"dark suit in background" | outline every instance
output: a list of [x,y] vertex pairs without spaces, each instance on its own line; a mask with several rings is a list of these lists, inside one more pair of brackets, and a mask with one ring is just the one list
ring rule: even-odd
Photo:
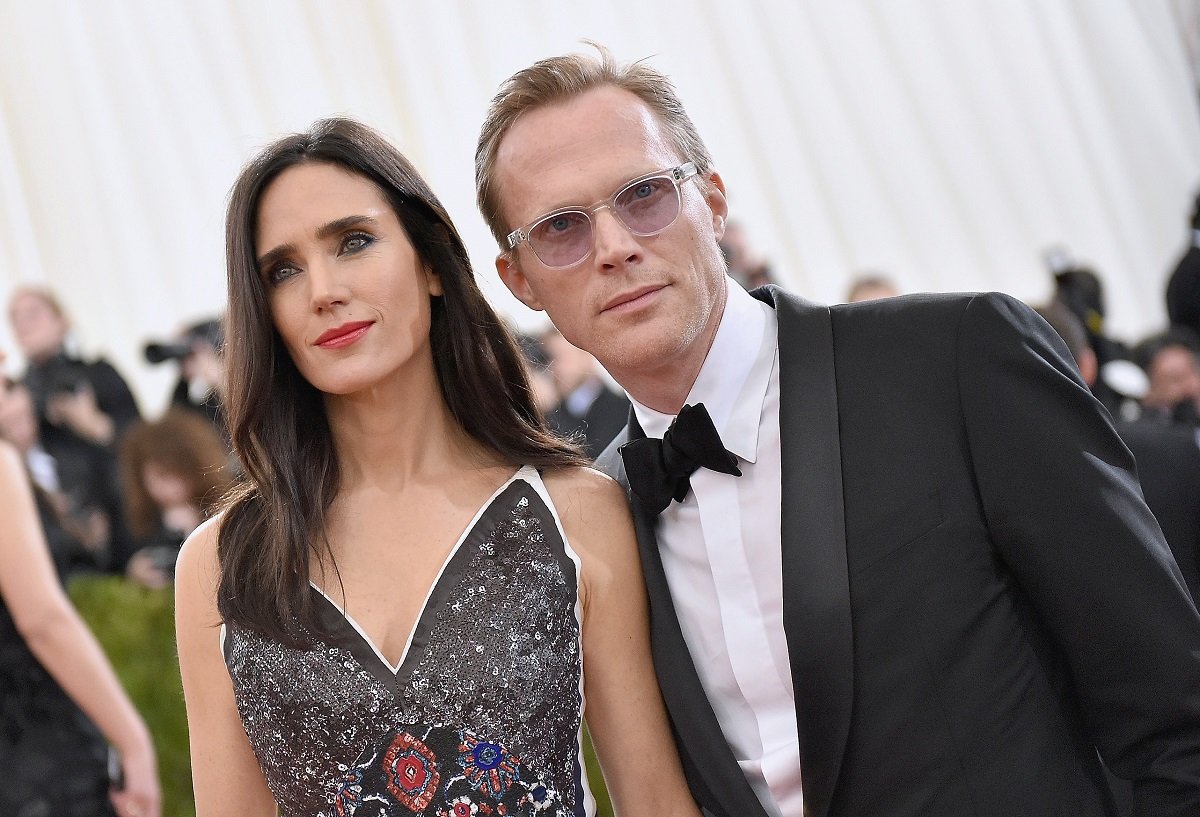
[[573,437],[581,441],[588,456],[593,459],[600,454],[625,426],[629,414],[630,406],[628,398],[611,390],[597,377],[593,383],[580,388],[594,388],[594,397],[585,401],[586,407],[581,410],[568,398],[561,401],[545,416],[551,428],[562,435]]
[[1200,606],[1200,448],[1197,444],[1196,429],[1182,425],[1150,422],[1117,422],[1116,429],[1135,457],[1139,479],[1146,502],[1155,516],[1170,547],[1194,601]]

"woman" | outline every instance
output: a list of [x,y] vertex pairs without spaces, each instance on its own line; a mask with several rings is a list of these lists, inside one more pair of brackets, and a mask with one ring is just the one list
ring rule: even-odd
[[200,412],[173,406],[156,422],[136,422],[128,431],[120,448],[119,459],[125,514],[134,549],[126,570],[128,577],[148,587],[165,587],[173,581],[175,562],[182,542],[213,510],[233,483],[226,446],[217,430]]
[[462,242],[441,205],[405,158],[374,131],[348,120],[332,119],[268,146],[241,174],[232,191],[227,220],[229,421],[246,480],[222,514],[197,530],[183,546],[176,577],[178,641],[191,736],[197,815],[282,815],[421,814],[425,815],[586,814],[594,809],[580,770],[582,702],[615,806],[622,815],[697,815],[683,780],[650,664],[646,605],[629,515],[617,485],[581,466],[582,455],[545,431],[514,344],[476,286]]
[[[116,814],[120,817],[157,817],[160,806],[155,757],[149,733],[122,689],[99,646],[65,596],[41,530],[35,498],[17,452],[7,442],[0,442],[0,597],[0,770],[0,815],[53,815],[81,817]],[[119,754],[124,788],[109,788],[105,739]]]

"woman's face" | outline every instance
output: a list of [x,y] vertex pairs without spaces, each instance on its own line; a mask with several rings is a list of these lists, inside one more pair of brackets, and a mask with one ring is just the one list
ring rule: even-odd
[[259,204],[255,248],[258,270],[267,290],[273,323],[298,370],[314,387],[329,394],[350,394],[376,387],[400,377],[414,366],[433,365],[429,348],[430,296],[442,294],[439,279],[422,265],[400,221],[379,189],[371,181],[333,164],[315,162],[294,166],[282,172],[264,191]]
[[142,465],[142,481],[147,494],[158,507],[165,508],[189,503],[192,499],[192,490],[188,480],[172,469],[149,459]]
[[47,359],[60,351],[66,335],[67,327],[64,320],[50,303],[37,292],[21,292],[10,303],[9,315],[15,338],[22,352],[28,359],[36,362]]

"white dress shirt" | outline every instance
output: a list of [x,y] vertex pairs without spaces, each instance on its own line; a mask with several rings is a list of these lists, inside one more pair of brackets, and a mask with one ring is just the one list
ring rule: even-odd
[[[781,475],[777,321],[774,310],[750,296],[735,281],[727,280],[728,299],[712,346],[685,403],[704,403],[727,449],[738,456],[741,478],[701,468],[690,477],[691,491],[682,503],[674,502],[661,514],[657,530],[658,545],[683,634],[702,683],[734,755],[767,813],[776,817],[799,817],[803,811],[795,704],[783,618],[781,543]],[[646,436],[661,438],[673,419],[634,401],[633,408]]]

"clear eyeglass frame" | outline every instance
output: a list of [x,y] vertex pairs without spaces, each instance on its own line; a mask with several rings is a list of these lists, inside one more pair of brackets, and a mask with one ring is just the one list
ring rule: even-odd
[[[623,184],[609,197],[588,207],[569,206],[557,209],[538,217],[528,224],[509,233],[506,238],[509,251],[515,250],[521,243],[530,242],[530,249],[543,265],[550,269],[564,269],[577,265],[590,255],[590,251],[571,263],[554,265],[546,263],[537,252],[529,238],[537,227],[548,220],[572,213],[585,215],[591,227],[594,243],[594,215],[601,209],[608,208],[625,229],[635,235],[643,237],[655,235],[668,229],[677,220],[682,208],[681,185],[698,174],[695,163],[689,161],[677,166],[650,173],[633,179]],[[676,214],[669,222],[657,229],[647,232],[635,230],[623,219],[615,205],[618,198],[631,188],[655,179],[667,179],[673,183],[677,202]]]

